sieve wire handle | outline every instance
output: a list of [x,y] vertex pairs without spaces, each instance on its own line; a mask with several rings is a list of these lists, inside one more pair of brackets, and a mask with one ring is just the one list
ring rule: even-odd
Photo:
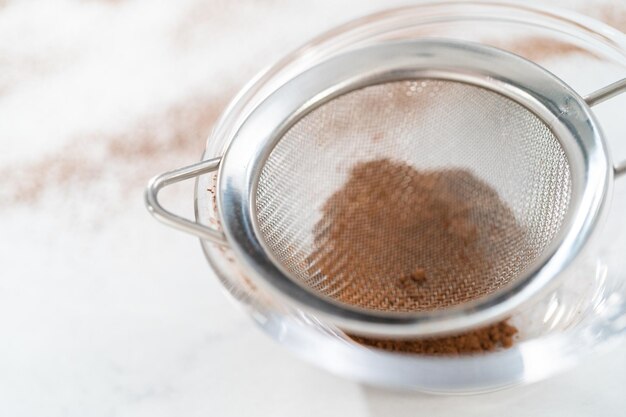
[[212,172],[218,169],[221,158],[218,157],[200,162],[192,165],[164,173],[157,176],[150,180],[145,192],[145,201],[148,211],[158,220],[165,224],[203,239],[219,244],[226,245],[227,243],[224,235],[220,232],[194,221],[189,220],[172,213],[161,206],[158,200],[158,195],[161,189],[168,186],[181,181],[197,177],[204,174]]
[[[626,78],[624,78],[590,94],[584,98],[585,102],[591,107],[595,105],[603,102],[626,91]],[[626,161],[623,161],[614,167],[615,177],[626,174]]]

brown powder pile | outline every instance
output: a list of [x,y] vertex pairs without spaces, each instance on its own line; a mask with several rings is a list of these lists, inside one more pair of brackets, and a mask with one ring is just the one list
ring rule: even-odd
[[508,348],[512,346],[513,342],[513,336],[518,332],[516,328],[505,321],[464,333],[458,335],[424,339],[398,340],[392,340],[369,338],[352,335],[350,337],[354,340],[364,345],[389,351],[407,353],[434,355],[453,355],[479,353],[493,351],[499,348]]
[[[508,281],[497,272],[510,263],[510,255],[504,251],[511,239],[519,239],[524,235],[511,210],[499,197],[496,191],[467,171],[460,169],[419,171],[406,164],[383,159],[359,164],[354,167],[346,184],[329,198],[323,208],[323,215],[315,230],[314,249],[308,260],[316,276],[324,277],[321,291],[341,302],[366,308],[389,311],[419,311],[439,309],[478,298],[495,290]],[[426,340],[394,341],[355,337],[358,342],[371,346],[394,351],[435,354],[454,354],[487,351],[511,345],[516,329],[504,322],[460,335]]]

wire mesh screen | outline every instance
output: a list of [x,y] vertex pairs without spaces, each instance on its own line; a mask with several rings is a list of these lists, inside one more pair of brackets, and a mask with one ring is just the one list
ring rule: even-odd
[[484,297],[520,277],[528,266],[542,256],[559,231],[568,210],[572,188],[568,160],[556,136],[533,112],[503,96],[483,88],[457,82],[423,79],[374,85],[347,93],[320,106],[297,121],[275,146],[261,171],[256,198],[258,232],[276,263],[292,278],[316,293],[345,303],[369,309],[406,312],[439,309]]

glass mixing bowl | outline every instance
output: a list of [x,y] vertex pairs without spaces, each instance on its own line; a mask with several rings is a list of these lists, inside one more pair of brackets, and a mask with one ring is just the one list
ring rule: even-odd
[[[626,247],[626,180],[618,178],[615,183],[614,194],[604,225],[596,234],[594,244],[567,269],[559,283],[548,295],[523,307],[510,320],[520,331],[515,345],[509,349],[475,356],[455,357],[434,357],[391,353],[364,347],[352,341],[339,329],[331,327],[309,315],[292,309],[258,288],[249,280],[229,249],[203,240],[202,246],[208,260],[229,293],[246,308],[253,320],[270,336],[299,356],[329,371],[370,384],[416,389],[429,392],[458,393],[482,392],[539,380],[575,364],[592,353],[617,343],[626,333],[626,260],[622,253]],[[209,137],[203,160],[221,156],[241,123],[253,108],[278,86],[322,60],[340,52],[381,41],[435,37],[478,42],[508,50],[536,62],[561,78],[583,96],[623,77],[626,72],[626,35],[592,19],[567,12],[498,3],[434,3],[383,12],[357,20],[330,31],[295,51],[251,81],[231,102]],[[626,97],[618,97],[593,109],[603,127],[611,149],[619,161],[626,153],[626,126],[621,113]],[[215,175],[204,175],[197,179],[195,201],[196,221],[220,229],[215,200]]]

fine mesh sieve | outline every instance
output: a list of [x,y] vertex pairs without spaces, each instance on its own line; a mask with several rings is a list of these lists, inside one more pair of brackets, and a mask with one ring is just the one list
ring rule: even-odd
[[[599,218],[614,175],[599,127],[588,106],[624,90],[624,81],[600,91],[585,100],[549,72],[524,59],[492,47],[444,40],[420,40],[379,44],[337,55],[298,75],[275,90],[245,118],[223,157],[155,177],[146,194],[148,206],[159,219],[200,237],[231,246],[254,284],[328,322],[360,334],[406,337],[458,331],[502,318],[551,284],[582,249]],[[349,236],[357,250],[347,256],[324,239],[326,213],[338,213],[331,197],[344,187],[356,168],[371,161],[390,161],[425,174],[459,201],[473,201],[467,216],[477,231],[476,242],[490,262],[475,268],[457,268],[450,259],[455,253],[439,256],[449,246],[444,234],[420,234],[420,230],[407,231],[399,240],[385,226],[393,214],[385,204],[379,207],[380,226],[375,231],[358,229]],[[218,169],[217,201],[223,233],[168,213],[157,202],[156,195],[163,186]],[[397,173],[382,171],[357,193],[364,196],[384,190],[389,201],[410,200],[415,191]],[[419,299],[388,282],[390,276],[407,273],[395,267],[398,256],[427,270],[430,278],[422,287]],[[377,273],[346,268],[346,256],[377,261]],[[428,238],[419,251],[397,251],[405,240]],[[511,215],[489,209],[487,203],[497,198],[507,206]],[[346,287],[365,276],[368,283],[345,295]],[[321,258],[333,260],[332,274],[320,267]],[[347,215],[340,221],[357,221],[359,213]],[[368,248],[375,238],[375,252],[357,249]]]
[[[569,206],[571,191],[570,168],[565,152],[551,130],[528,109],[501,95],[482,88],[458,82],[423,79],[385,83],[356,90],[325,103],[297,121],[277,143],[261,171],[256,196],[257,222],[261,237],[271,255],[292,278],[320,294],[336,298],[352,279],[369,285],[351,285],[350,303],[363,308],[412,311],[441,308],[483,297],[512,282],[547,249],[561,228]],[[316,224],[322,220],[322,209],[331,195],[343,186],[349,173],[359,162],[385,158],[404,162],[416,168],[434,170],[461,168],[468,170],[491,186],[511,208],[519,225],[510,223],[510,218],[480,205],[492,191],[488,186],[478,189],[461,174],[445,182],[462,200],[471,199],[474,203],[470,216],[491,262],[488,268],[470,268],[445,256],[446,234],[420,234],[420,230],[407,230],[406,239],[432,239],[425,244],[433,249],[424,253],[405,252],[387,243],[401,241],[389,223],[396,220],[385,217],[368,228],[355,228],[351,236],[353,251],[336,255],[333,275],[319,274],[312,252],[338,251],[326,240],[317,251],[314,242]],[[428,280],[418,290],[426,296],[417,298],[407,291],[392,284],[394,278],[412,272],[395,269],[397,264],[421,266],[428,274]],[[356,277],[352,274],[369,274],[346,265],[344,256],[377,257],[384,274]],[[377,193],[385,188],[390,172],[380,172],[373,183],[356,184],[367,188],[366,193]],[[394,202],[415,191],[405,187],[393,189],[386,197]],[[366,239],[376,239],[380,245],[358,244]],[[355,215],[346,222],[364,222]],[[396,300],[393,304],[382,304],[381,299]],[[398,262],[401,256],[411,259]]]

